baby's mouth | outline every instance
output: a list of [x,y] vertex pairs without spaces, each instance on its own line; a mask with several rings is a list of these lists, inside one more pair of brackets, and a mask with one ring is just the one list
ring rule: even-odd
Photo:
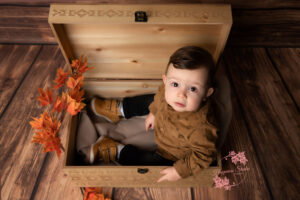
[[179,103],[180,102],[175,102],[175,105],[178,107],[185,107],[185,104]]

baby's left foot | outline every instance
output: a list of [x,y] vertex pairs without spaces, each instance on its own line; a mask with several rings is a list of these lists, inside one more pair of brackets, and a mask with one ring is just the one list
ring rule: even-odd
[[91,108],[95,115],[103,117],[107,119],[108,121],[113,122],[115,123],[119,121],[120,119],[121,114],[119,110],[120,101],[112,99],[105,99],[93,98],[91,102]]

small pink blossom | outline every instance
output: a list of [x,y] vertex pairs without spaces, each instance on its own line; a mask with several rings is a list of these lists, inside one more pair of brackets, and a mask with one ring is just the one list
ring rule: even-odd
[[217,175],[214,179],[213,178],[215,184],[215,188],[220,188],[224,187],[227,191],[226,187],[227,189],[229,186],[229,191],[230,189],[229,180],[227,177],[224,177],[223,179]]
[[247,161],[248,161],[245,156],[244,152],[237,152],[239,153],[231,157],[232,162],[233,162],[236,166],[238,162],[243,163],[241,164],[246,165]]

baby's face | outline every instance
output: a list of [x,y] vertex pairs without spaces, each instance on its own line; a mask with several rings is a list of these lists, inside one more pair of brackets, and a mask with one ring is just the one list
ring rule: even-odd
[[208,76],[208,71],[206,68],[202,68],[193,70],[183,69],[178,69],[174,68],[172,64],[170,64],[167,74],[163,75],[163,79],[165,86],[165,98],[167,102],[174,110],[179,112],[190,111],[197,111],[203,99],[209,95],[207,91],[206,84]]

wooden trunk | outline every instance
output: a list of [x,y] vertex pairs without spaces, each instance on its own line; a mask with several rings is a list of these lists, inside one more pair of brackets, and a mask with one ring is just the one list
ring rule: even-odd
[[[231,28],[232,22],[231,9],[230,5],[185,4],[153,5],[86,5],[52,4],[50,8],[49,23],[66,60],[69,65],[72,58],[77,58],[81,55],[87,56],[89,66],[96,67],[86,73],[84,87],[88,97],[96,95],[108,98],[120,98],[142,94],[155,93],[162,82],[161,77],[165,70],[170,55],[178,48],[189,45],[199,46],[209,51],[216,62],[223,50]],[[221,162],[218,156],[217,165],[203,170],[196,175],[174,182],[155,183],[160,175],[159,171],[167,166],[79,166],[76,161],[75,145],[77,118],[73,116],[68,133],[68,142],[66,146],[66,154],[64,170],[72,180],[75,185],[80,186],[136,187],[187,186],[213,186],[213,177],[217,175],[221,169]],[[147,15],[147,22],[135,22],[135,11],[144,11]],[[148,169],[148,173],[140,173],[141,169]]]

